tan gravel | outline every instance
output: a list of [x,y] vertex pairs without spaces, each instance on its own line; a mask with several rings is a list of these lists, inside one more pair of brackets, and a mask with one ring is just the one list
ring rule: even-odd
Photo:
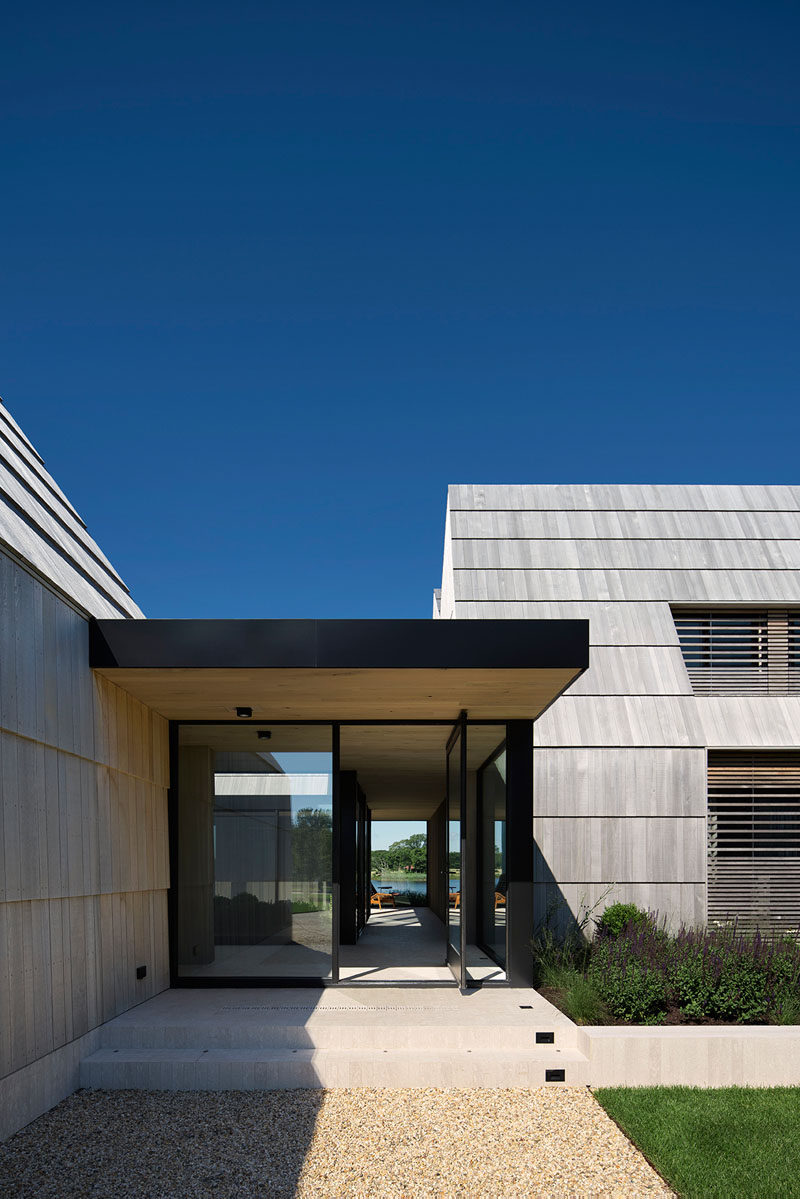
[[663,1182],[584,1088],[549,1088],[530,1089],[331,1090],[326,1095],[297,1191],[298,1199],[367,1196],[393,1197],[462,1196],[479,1197],[671,1194]]
[[460,1197],[631,1196],[671,1193],[584,1088],[519,1089],[351,1089],[259,1092],[78,1092],[0,1147],[0,1194],[6,1199],[89,1197],[96,1199],[211,1199],[403,1199]]

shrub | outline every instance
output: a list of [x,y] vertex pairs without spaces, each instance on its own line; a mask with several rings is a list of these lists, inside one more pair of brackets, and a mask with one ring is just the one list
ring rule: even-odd
[[782,1025],[800,1025],[800,994],[796,990],[779,993],[776,997],[775,1014],[775,1023]]
[[593,946],[587,975],[603,1001],[615,1017],[636,1023],[654,1022],[668,1007],[668,990],[664,971],[654,951],[660,943],[655,936],[655,929],[648,925],[642,932],[636,932],[636,925],[628,923],[626,933],[615,938],[602,938]]
[[744,1024],[763,1023],[800,1024],[800,944],[791,938],[738,931],[736,924],[706,929],[681,928],[675,935],[668,931],[665,923],[631,905],[615,904],[608,907],[598,921],[598,934],[592,943],[587,942],[579,925],[557,938],[545,925],[533,944],[535,985],[553,988],[564,1011],[578,1022],[606,1021],[610,1014],[615,1019],[647,1024],[664,1022],[669,1009],[678,1009],[683,1019],[694,1022],[708,1020]]
[[705,957],[701,955],[686,955],[671,963],[669,978],[674,998],[682,1012],[691,1020],[701,1020],[708,1015],[710,999],[715,987],[714,974]]
[[728,1023],[800,1023],[800,944],[790,938],[740,932],[735,925],[706,929],[681,928],[675,935],[667,931],[666,924],[630,905],[614,904],[602,914],[596,939],[590,944],[571,937],[558,944],[551,935],[541,935],[534,946],[536,985],[550,986],[559,993],[559,1003],[567,1013],[580,1022],[604,1019],[603,1006],[617,1020],[649,1024],[663,1022],[669,1009],[678,1009],[686,1021],[715,1020]]
[[622,932],[632,924],[638,927],[653,922],[651,917],[632,903],[617,903],[607,906],[597,922],[598,933],[601,937],[616,938],[620,936]]
[[789,1013],[797,1010],[800,975],[800,947],[793,941],[762,936],[757,930],[754,934],[740,933],[735,925],[696,931],[682,928],[671,942],[669,970],[669,979],[675,1002],[688,1019],[712,1018],[734,1023],[760,1023],[772,1020],[789,1022]]
[[769,1008],[767,993],[768,972],[765,962],[759,961],[757,956],[732,946],[719,953],[716,986],[709,997],[708,1006],[709,1013],[719,1019],[739,1023],[753,1023],[762,1022],[766,1019]]
[[250,892],[240,892],[232,898],[219,895],[214,895],[214,938],[216,943],[222,945],[247,945],[260,943],[289,923],[291,908],[289,901],[263,902]]
[[429,897],[427,892],[423,893],[413,890],[398,890],[394,892],[396,900],[403,904],[407,904],[413,907],[429,907]]
[[776,945],[772,965],[772,992],[776,1023],[787,1025],[800,1024],[800,953],[796,942],[783,940]]

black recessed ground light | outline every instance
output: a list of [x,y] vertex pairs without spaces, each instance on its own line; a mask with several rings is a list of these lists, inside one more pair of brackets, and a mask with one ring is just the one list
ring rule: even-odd
[[257,737],[260,739],[271,739],[271,730],[257,730]]
[[237,718],[247,719],[252,718],[253,711],[252,707],[242,706],[237,706],[235,710]]

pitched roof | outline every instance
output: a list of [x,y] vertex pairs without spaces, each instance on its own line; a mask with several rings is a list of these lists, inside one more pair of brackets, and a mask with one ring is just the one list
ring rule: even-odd
[[127,587],[90,535],[84,522],[45,468],[43,460],[0,400],[0,549],[5,548],[88,614],[100,617],[142,617],[142,613],[131,597]]
[[[449,488],[445,576],[452,572],[452,583],[443,579],[442,609],[450,611],[446,603],[491,605],[480,613],[486,617],[535,615],[519,609],[519,604],[549,601],[664,601],[676,603],[800,603],[800,487],[753,485],[595,485],[456,485]],[[472,611],[459,610],[456,615],[473,615]]]

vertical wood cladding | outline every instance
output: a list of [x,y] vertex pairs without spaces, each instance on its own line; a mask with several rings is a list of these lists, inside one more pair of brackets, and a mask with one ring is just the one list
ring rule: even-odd
[[[106,680],[94,677],[88,667],[88,621],[5,554],[0,553],[0,963],[0,1077],[16,1071],[66,1044],[168,985],[166,894],[169,883],[166,792],[168,784],[167,722]],[[146,979],[136,980],[136,966],[147,964]]]

